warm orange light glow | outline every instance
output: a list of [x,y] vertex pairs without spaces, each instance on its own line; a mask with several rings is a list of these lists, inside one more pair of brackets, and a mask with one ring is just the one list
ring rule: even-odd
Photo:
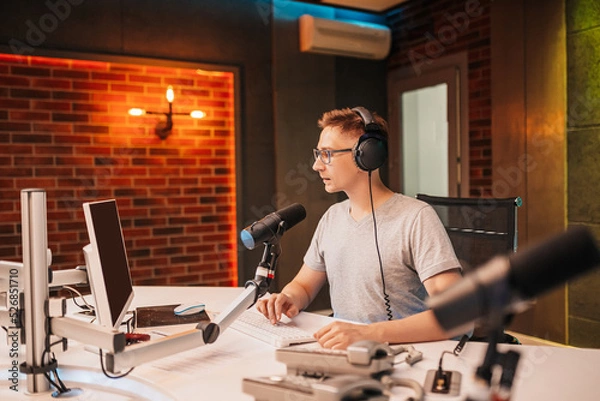
[[128,113],[133,116],[141,116],[146,114],[145,110],[140,108],[133,108],[129,109]]
[[200,110],[192,110],[194,111],[190,112],[190,116],[193,118],[198,119],[204,118],[206,115],[206,113]]
[[174,99],[174,92],[172,86],[169,85],[166,92],[166,97],[169,103],[172,103]]
[[199,75],[208,76],[220,77],[229,76],[232,74],[230,72],[218,71],[213,71],[200,69],[196,69],[196,73]]
[[[18,192],[19,182],[14,177],[24,177],[32,186],[45,188],[50,193],[61,194],[66,180],[84,194],[97,193],[94,183],[101,186],[104,195],[119,198],[118,202],[127,205],[124,230],[124,236],[134,243],[143,240],[145,249],[160,254],[173,240],[178,241],[180,235],[155,235],[153,227],[163,227],[160,220],[150,222],[146,218],[164,207],[153,202],[137,202],[140,193],[156,198],[169,194],[168,203],[181,206],[169,208],[170,218],[181,218],[179,225],[186,234],[184,243],[193,243],[173,252],[170,258],[182,256],[156,275],[154,267],[162,268],[163,262],[142,252],[130,255],[129,262],[135,274],[132,278],[135,285],[177,285],[238,286],[238,241],[236,207],[236,173],[235,129],[234,74],[230,72],[211,72],[210,79],[196,78],[195,69],[164,66],[120,63],[0,54],[0,75],[3,79],[0,97],[22,89],[23,73],[17,65],[44,71],[44,75],[51,76],[55,69],[68,70],[62,77],[73,89],[65,89],[62,84],[47,88],[49,98],[59,97],[64,100],[43,106],[50,113],[61,113],[65,104],[79,116],[95,123],[77,130],[77,135],[60,135],[61,146],[73,153],[83,143],[102,143],[101,155],[112,154],[117,164],[108,168],[98,168],[94,157],[77,158],[65,169],[56,157],[40,163],[35,157],[15,158],[10,155],[35,152],[35,146],[47,144],[48,137],[31,123],[28,132],[32,146],[25,151],[18,140],[5,142],[0,150],[0,159],[8,161],[2,168],[13,183],[9,191]],[[65,132],[65,123],[59,118],[55,121],[39,114],[38,105],[32,99],[21,111],[34,115],[35,121],[44,121],[46,131],[59,133]],[[81,248],[76,246],[60,248],[53,267],[72,268],[72,260],[80,258]],[[76,203],[48,201],[48,212],[54,216],[77,212]],[[14,210],[19,210],[19,196],[9,202],[3,200],[0,209],[0,221],[14,221]],[[0,111],[0,137],[3,128],[14,123],[21,127],[23,114]],[[177,127],[166,142],[160,142],[155,135],[165,127],[169,114]],[[106,84],[78,87],[82,76],[89,76],[103,72]],[[205,149],[215,156],[208,163],[215,168],[178,168],[182,162],[181,155],[186,153],[184,164],[205,164]],[[63,235],[56,223],[48,227],[49,247],[54,248]],[[202,190],[219,196],[202,195],[202,206],[188,196],[198,185],[202,185]],[[206,120],[210,114],[210,122],[190,120],[190,112],[197,106]],[[176,84],[180,94],[176,105],[164,86]],[[73,176],[73,169],[90,170],[94,181]],[[112,88],[134,80],[140,88],[121,88],[116,96]],[[83,95],[100,99],[97,104],[82,105],[80,100]],[[81,237],[88,235],[80,224],[71,234]],[[13,253],[1,253],[8,258],[22,259],[16,246]],[[51,180],[36,170],[53,171]],[[182,76],[193,79],[180,86]],[[12,230],[17,237],[17,223]],[[222,95],[224,100],[212,101]],[[147,81],[139,79],[151,75]],[[165,105],[164,100],[173,101]]]

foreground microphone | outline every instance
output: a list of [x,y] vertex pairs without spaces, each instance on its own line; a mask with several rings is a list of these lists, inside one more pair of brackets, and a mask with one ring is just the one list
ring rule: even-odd
[[242,242],[247,249],[254,249],[260,243],[264,243],[273,244],[277,242],[285,232],[306,218],[306,211],[304,207],[296,202],[289,206],[272,213],[266,216],[262,219],[245,228],[240,234]]
[[428,303],[440,325],[449,333],[458,333],[468,329],[471,322],[480,319],[490,319],[493,324],[507,314],[515,312],[525,300],[538,296],[558,285],[600,265],[600,252],[591,233],[583,227],[577,227],[562,233],[538,245],[524,251],[507,256],[496,257],[467,275],[457,283],[443,292],[431,298]]

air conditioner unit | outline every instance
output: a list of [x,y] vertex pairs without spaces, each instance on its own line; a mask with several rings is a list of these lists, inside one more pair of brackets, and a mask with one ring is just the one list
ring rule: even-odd
[[388,55],[391,42],[391,30],[385,26],[360,22],[333,20],[318,18],[305,14],[299,18],[300,51],[306,52],[381,60]]

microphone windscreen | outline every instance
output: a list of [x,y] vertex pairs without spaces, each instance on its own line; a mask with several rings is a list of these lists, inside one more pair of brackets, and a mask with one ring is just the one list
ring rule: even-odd
[[510,277],[510,285],[526,298],[532,298],[589,270],[600,265],[600,252],[593,236],[589,230],[582,226],[576,226],[540,244],[510,257],[511,270]]
[[247,249],[254,249],[260,243],[277,241],[285,232],[306,218],[306,212],[304,207],[296,202],[294,204],[274,212],[266,216],[262,219],[245,228],[240,234],[241,241]]
[[295,203],[286,207],[275,212],[285,224],[285,229],[288,230],[306,218],[306,210],[300,203]]

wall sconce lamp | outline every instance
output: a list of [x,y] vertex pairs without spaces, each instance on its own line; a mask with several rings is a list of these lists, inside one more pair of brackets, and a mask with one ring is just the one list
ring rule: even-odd
[[156,124],[155,131],[156,135],[162,140],[166,139],[170,134],[173,127],[173,115],[186,115],[196,119],[200,119],[206,116],[205,112],[198,110],[194,110],[188,113],[173,113],[172,106],[174,98],[174,92],[172,86],[168,86],[166,92],[166,96],[169,106],[169,112],[161,112],[151,111],[140,108],[133,108],[129,109],[128,113],[133,116],[152,115],[163,115],[166,117],[166,121],[162,121]]

